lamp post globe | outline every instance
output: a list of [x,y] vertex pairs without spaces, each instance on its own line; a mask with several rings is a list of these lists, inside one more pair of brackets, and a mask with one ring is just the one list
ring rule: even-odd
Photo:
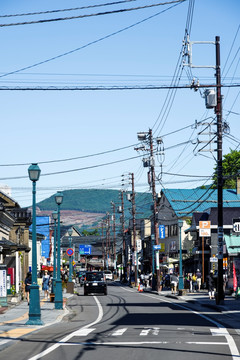
[[55,297],[55,309],[62,309],[63,307],[63,302],[62,287],[62,283],[60,269],[61,263],[60,258],[61,254],[60,249],[60,206],[62,203],[63,199],[63,195],[61,192],[57,192],[55,196],[55,200],[58,207],[57,210],[58,219],[57,234],[57,276],[56,280]]
[[56,256],[57,238],[57,231],[56,222],[58,217],[58,213],[57,211],[53,211],[52,213],[52,217],[54,221],[54,241],[53,258],[53,278],[52,287],[52,291],[55,295],[56,285]]
[[184,288],[183,278],[182,265],[182,248],[181,233],[181,229],[183,225],[183,221],[182,220],[178,220],[179,234],[179,266],[179,293],[181,294]]
[[43,323],[41,319],[40,298],[39,290],[39,286],[37,282],[37,245],[36,222],[36,183],[39,179],[41,171],[37,163],[33,163],[33,164],[29,166],[28,171],[29,177],[32,182],[32,241],[32,282],[30,286],[30,293],[29,314],[29,318],[26,324],[29,325],[42,325]]

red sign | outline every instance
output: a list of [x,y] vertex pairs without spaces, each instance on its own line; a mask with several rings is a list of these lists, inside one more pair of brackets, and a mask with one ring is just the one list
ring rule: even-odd
[[236,291],[237,289],[237,279],[235,265],[233,261],[233,290]]
[[74,250],[72,248],[68,248],[66,252],[68,256],[72,256],[74,254]]

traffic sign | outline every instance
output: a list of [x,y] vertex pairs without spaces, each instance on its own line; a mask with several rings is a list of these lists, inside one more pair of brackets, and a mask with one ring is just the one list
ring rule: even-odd
[[210,257],[210,262],[213,262],[217,263],[218,262],[218,258],[216,257]]
[[72,248],[68,248],[66,252],[68,256],[72,256],[74,254],[74,250]]
[[155,245],[153,246],[154,250],[161,250],[161,245]]
[[161,239],[165,239],[165,225],[159,225],[159,238]]
[[79,245],[79,254],[82,255],[91,255],[92,246],[90,245]]

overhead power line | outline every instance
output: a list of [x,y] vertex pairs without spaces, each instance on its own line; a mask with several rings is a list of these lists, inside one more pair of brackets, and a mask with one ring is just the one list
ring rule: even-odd
[[10,72],[4,74],[0,76],[0,78],[5,77],[9,75],[15,74],[38,66],[52,61],[71,54],[78,51],[97,43],[104,40],[121,33],[132,28],[145,22],[169,10],[179,5],[179,3],[177,3],[159,12],[141,20],[124,28],[123,28],[112,33],[95,40],[84,45],[80,47],[69,51],[58,55],[53,57],[39,62]]
[[39,20],[29,21],[14,23],[0,24],[0,27],[7,27],[12,26],[27,25],[44,23],[51,22],[62,21],[71,20],[90,17],[100,16],[113,14],[126,12],[139,10],[165,5],[174,4],[178,3],[177,4],[187,1],[185,0],[177,0],[173,1],[147,5],[133,8],[129,8],[114,10],[102,12],[91,14],[87,14],[75,16],[65,17],[50,19],[43,19]]
[[[130,90],[155,90],[178,89],[211,88],[217,88],[216,84],[205,84],[199,85],[201,84],[195,85],[190,85],[179,85],[175,86],[175,85],[171,86],[167,85],[151,85],[137,86],[139,85],[131,86],[62,86],[64,87],[58,86],[46,86],[48,87],[40,86],[33,87],[29,86],[13,86],[15,87],[7,86],[0,86],[0,91],[95,91]],[[218,87],[225,88],[233,88],[240,87],[240,83],[235,83],[233,84],[222,84]]]
[[0,18],[16,17],[25,16],[41,15],[46,14],[57,13],[62,12],[66,12],[80,10],[98,7],[101,7],[115,5],[136,1],[137,0],[121,0],[123,1],[118,1],[109,3],[92,5],[87,6],[79,7],[64,9],[50,10],[46,11],[32,12],[26,13],[10,14],[0,15]]

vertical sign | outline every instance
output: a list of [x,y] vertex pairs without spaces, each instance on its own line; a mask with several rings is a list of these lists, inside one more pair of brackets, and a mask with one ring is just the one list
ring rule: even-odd
[[0,265],[0,305],[3,306],[8,306],[7,301],[7,270],[6,265]]
[[210,237],[211,235],[211,221],[199,221],[199,236],[202,237]]
[[159,225],[159,238],[161,239],[165,239],[165,225]]

